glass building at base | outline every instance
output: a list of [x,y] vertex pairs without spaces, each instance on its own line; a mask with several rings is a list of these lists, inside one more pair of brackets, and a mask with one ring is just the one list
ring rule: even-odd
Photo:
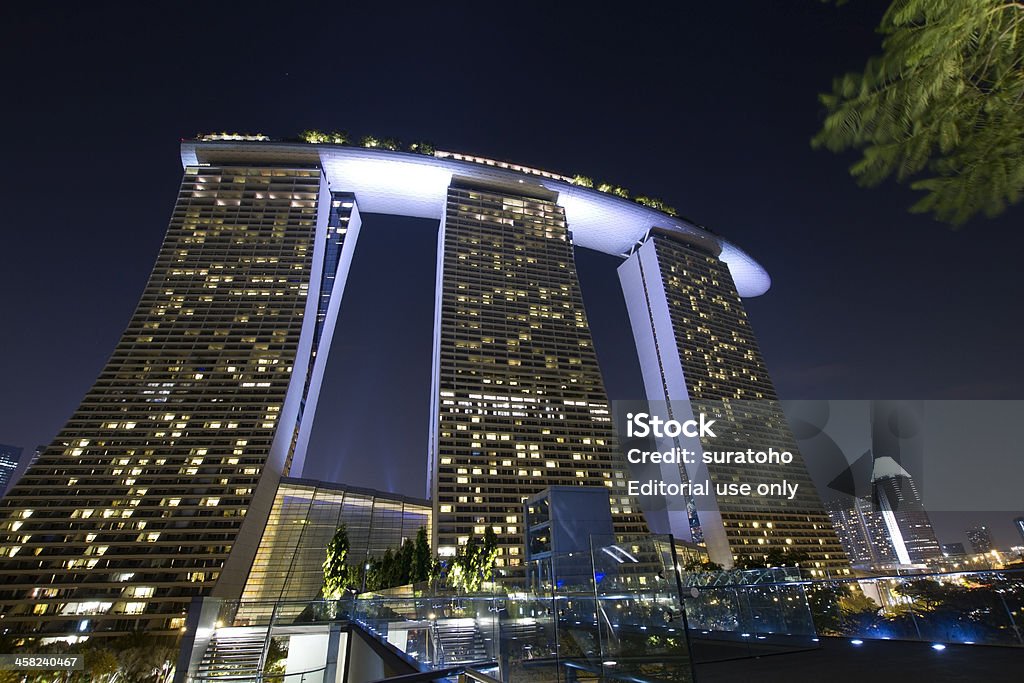
[[372,490],[301,479],[282,478],[252,566],[247,576],[236,621],[265,622],[274,603],[285,603],[276,612],[280,618],[296,615],[288,613],[288,605],[320,599],[324,581],[323,568],[328,545],[339,526],[346,525],[350,548],[348,552],[349,563],[358,566],[374,558],[381,558],[387,550],[399,548],[405,540],[414,540],[421,527],[430,532],[432,512],[430,502]]

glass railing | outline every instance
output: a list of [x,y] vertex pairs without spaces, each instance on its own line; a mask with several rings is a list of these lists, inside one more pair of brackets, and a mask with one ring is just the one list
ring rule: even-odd
[[503,589],[469,595],[451,593],[349,596],[344,599],[270,603],[223,602],[216,606],[216,628],[231,626],[265,630],[264,666],[269,666],[288,649],[288,639],[296,634],[327,630],[341,622],[355,622],[423,672],[461,666],[484,668],[487,674],[507,683],[555,683],[597,677],[641,681],[691,681],[693,664],[817,648],[821,638],[882,639],[1016,646],[1024,646],[1024,569],[882,577],[803,580],[795,569],[693,574],[677,572],[672,543],[654,536],[636,539],[594,539],[591,551],[547,557],[531,567],[528,589]]
[[684,618],[670,552],[640,543],[622,544],[595,561],[589,553],[547,559],[563,578],[554,585],[538,585],[529,590],[513,590],[499,594],[406,599],[378,598],[356,601],[353,619],[431,669],[490,660],[499,664],[492,676],[506,682],[556,683],[583,678],[601,677],[614,679],[691,681],[692,672]]
[[[818,647],[819,640],[804,584],[791,582],[712,585],[702,585],[706,582],[692,582],[684,591],[684,602],[694,658],[697,663],[800,650]],[[757,575],[756,579],[763,580],[764,575]]]
[[948,643],[1024,646],[1024,570],[999,570],[995,571],[949,573],[808,582],[805,588],[818,631],[824,635],[879,639],[915,640]]
[[1024,570],[995,571],[820,580],[795,580],[747,585],[692,585],[684,599],[695,650],[700,650],[700,641],[733,641],[751,643],[746,649],[752,653],[772,644],[809,645],[821,637],[839,637],[1015,646],[1024,646]]
[[353,618],[373,635],[405,652],[428,669],[495,661],[499,668],[493,675],[503,681],[555,682],[596,675],[641,680],[692,680],[684,630],[681,626],[678,602],[671,604],[652,594],[622,593],[605,595],[583,594],[541,595],[518,593],[502,597],[474,596],[422,599],[376,599],[359,601]]
[[459,665],[479,667],[494,662],[497,667],[483,671],[504,682],[553,683],[591,677],[644,680],[692,681],[692,668],[671,538],[649,537],[595,539],[591,551],[549,556],[533,568],[532,588],[468,595],[454,594],[400,597],[360,595],[329,601],[262,603],[222,602],[216,620],[220,627],[228,626],[267,629],[266,662],[270,662],[288,649],[288,637],[298,629],[330,628],[328,624],[343,620],[358,623],[375,637],[402,652],[422,670],[437,670]]

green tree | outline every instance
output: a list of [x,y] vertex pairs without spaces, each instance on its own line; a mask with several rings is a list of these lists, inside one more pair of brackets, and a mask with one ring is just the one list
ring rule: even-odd
[[381,557],[370,559],[367,563],[365,586],[367,590],[374,591],[426,581],[436,578],[440,568],[438,561],[431,553],[426,529],[421,526],[415,539],[406,539],[398,549],[387,549]]
[[347,558],[350,547],[346,525],[342,524],[337,529],[327,547],[327,556],[322,566],[324,575],[324,586],[322,590],[323,596],[328,599],[339,599],[348,587],[356,584],[358,571],[347,563]]
[[411,541],[407,540],[397,552],[389,548],[385,552],[380,558],[374,558],[370,560],[366,578],[366,589],[370,591],[382,590],[410,583],[410,573],[413,548]]
[[466,545],[460,547],[456,555],[452,560],[448,575],[449,583],[454,587],[465,592],[478,592],[484,582],[492,579],[494,563],[498,553],[498,541],[496,535],[491,527],[486,527],[484,535],[482,539],[476,536],[472,537]]
[[436,146],[432,143],[424,141],[418,141],[409,144],[408,149],[411,152],[418,153],[430,156],[433,156],[436,150]]
[[698,558],[693,558],[686,563],[683,568],[685,571],[694,572],[715,572],[722,571],[725,569],[721,564],[713,562],[709,560],[702,560]]
[[796,549],[791,550],[773,546],[762,555],[751,555],[748,559],[737,562],[737,568],[746,570],[753,569],[763,569],[777,567],[796,567],[802,565],[806,567],[810,560],[806,552]]
[[406,539],[396,554],[396,559],[401,581],[398,585],[403,585],[413,583],[414,581],[412,572],[415,555],[415,545],[413,539]]
[[86,681],[93,683],[169,683],[173,676],[181,642],[177,637],[154,635],[139,630],[122,636],[112,637],[92,637],[87,642],[70,644],[63,641],[44,644],[35,639],[25,640],[4,638],[0,644],[0,650],[6,652],[54,655],[79,655],[83,659],[84,670],[64,673],[44,672],[0,672],[0,683],[80,683]]
[[116,656],[118,666],[117,675],[110,678],[119,683],[169,683],[173,676],[174,668],[178,653],[178,643],[174,637],[156,636],[140,631],[115,639],[109,646]]
[[322,132],[317,130],[304,130],[299,133],[299,139],[308,143],[318,144],[331,142],[328,134]]
[[677,215],[677,210],[673,207],[666,205],[662,200],[655,198],[644,196],[637,196],[633,200],[638,203],[663,212],[673,216]]
[[111,679],[118,670],[118,660],[117,655],[101,645],[96,644],[88,647],[82,652],[84,665],[91,681],[106,681]]
[[854,149],[863,153],[850,172],[862,185],[873,186],[894,175],[898,181],[910,181],[910,187],[926,194],[910,208],[912,212],[929,212],[939,219],[959,226],[980,212],[993,217],[1019,201],[1024,191],[1024,3],[1004,0],[894,0],[881,21],[882,54],[869,60],[862,73],[850,73],[834,80],[832,92],[820,96],[829,114],[811,144],[837,152]]
[[307,143],[320,144],[326,143],[335,144],[348,144],[350,137],[348,133],[341,131],[334,131],[327,133],[316,130],[305,130],[299,133],[299,139]]
[[794,567],[802,565],[806,566],[810,560],[809,555],[802,550],[796,549],[787,549],[776,547],[770,549],[766,555],[766,565],[769,567]]
[[411,573],[411,582],[416,583],[430,580],[434,562],[431,554],[427,532],[425,527],[419,527],[415,540],[410,575]]
[[805,593],[815,626],[819,634],[832,636],[841,635],[862,635],[881,619],[879,614],[880,607],[863,593],[859,585],[852,583],[847,584],[836,582],[812,582],[805,587]]
[[380,560],[373,563],[373,569],[376,570],[376,576],[374,590],[390,588],[401,584],[401,574],[399,564],[396,556],[392,549],[388,548]]

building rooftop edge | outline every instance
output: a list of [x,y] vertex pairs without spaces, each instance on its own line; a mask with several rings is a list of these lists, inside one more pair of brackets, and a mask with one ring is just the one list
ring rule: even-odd
[[351,485],[301,477],[291,477],[285,476],[280,479],[279,487],[286,484],[296,485],[363,495],[422,506],[428,508],[432,507],[431,501],[415,497]]
[[[653,229],[684,234],[690,242],[701,243],[728,265],[740,295],[746,298],[762,295],[770,288],[771,279],[765,268],[739,247],[706,227],[680,216],[673,216],[631,200],[568,182],[565,176],[545,172],[541,175],[520,170],[528,167],[502,162],[500,166],[465,160],[469,155],[441,152],[439,156],[392,150],[323,143],[234,140],[184,140],[181,144],[182,167],[208,164],[241,162],[292,163],[318,166],[338,189],[353,192],[362,209],[367,212],[439,219],[444,204],[441,200],[453,176],[473,178],[485,181],[530,185],[557,193],[577,245],[624,258]],[[381,164],[399,164],[391,172],[381,168]]]

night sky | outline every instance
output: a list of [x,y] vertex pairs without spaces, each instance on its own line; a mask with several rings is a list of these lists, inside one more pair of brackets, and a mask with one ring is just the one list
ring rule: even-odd
[[[816,97],[841,72],[860,68],[881,44],[875,28],[887,3],[860,0],[841,7],[800,0],[782,3],[671,3],[661,12],[635,4],[508,3],[424,3],[414,11],[368,3],[173,3],[160,7],[12,7],[0,9],[0,46],[4,67],[2,210],[0,442],[33,448],[52,439],[92,383],[133,312],[162,240],[181,178],[179,140],[205,131],[248,131],[288,138],[306,127],[433,142],[439,147],[609,181],[657,197],[737,243],[767,267],[773,289],[746,306],[782,398],[1024,399],[1022,297],[1020,207],[997,220],[978,219],[957,231],[905,210],[917,197],[904,186],[859,189],[846,172],[854,158],[813,151],[808,143],[824,115]],[[308,474],[421,496],[424,481],[435,224],[369,215],[334,343]],[[640,386],[612,257],[582,252],[578,266],[611,398],[639,398]],[[962,541],[962,527],[981,519],[962,517],[937,523],[942,542]],[[1016,540],[1011,528],[994,528],[1002,546]]]

